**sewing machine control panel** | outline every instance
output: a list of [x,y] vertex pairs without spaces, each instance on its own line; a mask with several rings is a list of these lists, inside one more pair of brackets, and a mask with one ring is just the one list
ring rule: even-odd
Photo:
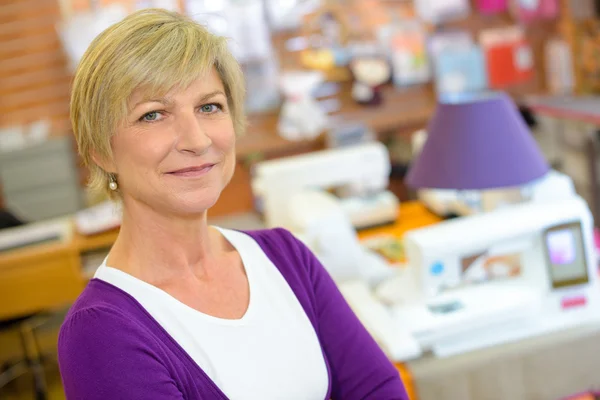
[[[474,284],[521,277],[526,270],[524,263],[529,262],[541,263],[543,271],[537,279],[548,279],[549,290],[557,292],[577,292],[577,288],[590,282],[589,269],[581,222],[575,221],[549,226],[530,238],[537,237],[535,242],[542,245],[523,244],[520,248],[504,243],[499,243],[486,249],[478,250],[474,249],[466,254],[439,255],[435,258],[423,260],[426,267],[423,271],[423,287],[427,297],[435,296],[449,290]],[[527,236],[518,240],[523,243],[533,243]],[[566,301],[569,305],[574,302]],[[573,303],[580,304],[580,300]]]
[[583,238],[581,222],[572,222],[551,227],[545,230],[544,235],[544,240],[548,273],[551,284],[554,289],[569,287],[584,284],[589,282],[588,268]]

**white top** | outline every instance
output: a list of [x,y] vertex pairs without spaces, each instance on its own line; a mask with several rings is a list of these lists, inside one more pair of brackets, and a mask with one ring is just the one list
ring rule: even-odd
[[249,236],[241,232],[218,228],[240,254],[249,281],[250,297],[248,309],[242,318],[234,320],[217,318],[200,312],[182,303],[164,291],[117,269],[107,266],[105,262],[98,268],[95,277],[116,286],[133,296],[162,326],[206,373],[228,398],[250,400],[287,399],[292,400],[299,399],[324,400],[328,389],[328,376],[321,348],[315,331],[298,300],[282,275],[256,242]]

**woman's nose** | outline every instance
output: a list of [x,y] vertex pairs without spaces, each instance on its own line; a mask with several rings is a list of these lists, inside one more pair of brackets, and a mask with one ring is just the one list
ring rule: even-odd
[[206,128],[206,121],[203,121],[197,113],[193,112],[180,115],[179,122],[177,125],[178,133],[177,151],[186,152],[197,154],[201,154],[207,151],[212,144],[212,142]]

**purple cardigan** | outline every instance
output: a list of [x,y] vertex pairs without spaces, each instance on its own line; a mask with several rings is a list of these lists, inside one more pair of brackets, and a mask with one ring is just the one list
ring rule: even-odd
[[[181,347],[135,299],[113,285],[94,279],[89,284],[70,310],[61,328],[58,346],[59,365],[67,399],[126,399],[130,400],[167,399],[227,399],[225,395]],[[334,282],[313,254],[290,233],[282,229],[245,232],[253,237],[280,271],[297,297],[318,335],[326,361],[329,378],[328,399],[356,399],[409,400],[398,372],[364,328],[346,303]]]

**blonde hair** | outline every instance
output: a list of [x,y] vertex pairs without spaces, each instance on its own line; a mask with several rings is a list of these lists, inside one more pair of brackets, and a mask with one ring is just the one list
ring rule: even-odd
[[139,89],[149,96],[163,96],[173,88],[184,88],[214,67],[222,80],[228,101],[228,106],[237,136],[244,134],[246,122],[243,108],[245,87],[241,68],[228,49],[226,39],[212,34],[205,28],[188,18],[179,14],[160,9],[146,9],[134,13],[104,31],[94,39],[80,61],[74,77],[70,107],[71,122],[79,152],[90,171],[89,188],[95,193],[111,194],[108,188],[110,175],[94,162],[93,155],[103,160],[110,160],[112,156],[110,140],[117,127],[126,118],[132,93]]

